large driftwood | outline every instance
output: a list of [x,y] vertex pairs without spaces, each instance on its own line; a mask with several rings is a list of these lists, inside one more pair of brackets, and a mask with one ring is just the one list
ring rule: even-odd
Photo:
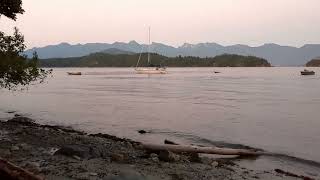
[[202,153],[209,154],[228,155],[261,155],[265,154],[264,152],[254,151],[255,150],[239,149],[222,148],[214,147],[203,147],[193,146],[175,145],[171,145],[165,144],[167,145],[149,144],[142,144],[142,147],[147,150],[154,151],[161,151],[166,150],[177,153]]
[[7,161],[0,158],[0,179],[17,180],[44,180],[44,178],[37,176],[28,171],[16,166],[13,164]]

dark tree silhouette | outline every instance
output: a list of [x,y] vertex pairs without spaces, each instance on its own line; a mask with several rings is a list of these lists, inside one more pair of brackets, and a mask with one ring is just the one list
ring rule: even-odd
[[0,0],[0,16],[3,15],[13,20],[17,20],[16,19],[17,14],[22,14],[24,11],[22,7],[22,0]]
[[[24,36],[15,27],[13,36],[7,35],[3,32],[0,31],[0,88],[6,88],[10,90],[14,90],[20,86],[25,86],[30,84],[33,82],[43,82],[44,78],[52,71],[48,71],[38,68],[38,56],[35,52],[32,59],[28,59],[26,56],[22,55],[26,47],[24,43]],[[2,14],[3,15],[13,20],[16,20],[16,15],[20,13],[21,15],[24,11],[22,8],[22,4],[21,0],[0,0],[0,18]]]

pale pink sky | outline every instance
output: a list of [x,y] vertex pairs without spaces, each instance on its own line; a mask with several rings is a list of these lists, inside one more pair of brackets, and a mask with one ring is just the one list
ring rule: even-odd
[[26,12],[18,18],[17,22],[11,21],[4,17],[0,17],[0,30],[7,32],[12,32],[12,27],[17,26],[25,36],[28,47],[41,46],[63,42],[76,43],[99,42],[112,43],[116,41],[127,41],[134,40],[145,43],[147,39],[147,26],[152,26],[152,41],[164,43],[175,46],[185,43],[214,42],[225,45],[238,44],[247,44],[253,46],[261,45],[265,43],[275,43],[286,45],[300,46],[309,43],[320,43],[320,0],[23,0],[23,6]]

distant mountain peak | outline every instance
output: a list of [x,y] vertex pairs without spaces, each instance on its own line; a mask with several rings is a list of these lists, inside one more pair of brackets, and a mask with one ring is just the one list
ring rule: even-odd
[[141,45],[139,43],[134,40],[132,40],[127,44],[136,45]]
[[63,42],[57,45],[64,46],[70,46],[72,45],[66,42]]
[[180,48],[192,48],[196,46],[193,44],[188,43],[184,43],[181,47],[180,45]]

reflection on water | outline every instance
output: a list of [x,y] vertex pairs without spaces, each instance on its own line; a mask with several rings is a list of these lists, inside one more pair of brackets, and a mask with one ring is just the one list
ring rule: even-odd
[[[320,124],[319,117],[320,97],[319,93],[320,85],[320,69],[312,69],[318,73],[314,76],[300,76],[300,68],[168,68],[169,74],[148,76],[135,74],[132,68],[82,68],[80,69],[54,69],[54,77],[48,79],[47,83],[35,86],[24,92],[8,92],[4,90],[0,90],[0,111],[16,110],[22,113],[27,113],[45,123],[68,125],[91,132],[99,132],[117,135],[145,141],[162,142],[165,138],[169,138],[188,143],[196,143],[190,136],[211,140],[213,142],[227,142],[231,144],[242,144],[274,152],[286,154],[320,162],[320,139],[319,132]],[[137,133],[137,129],[146,129],[155,132],[143,137]],[[82,71],[84,76],[67,76],[66,71]],[[223,73],[217,74],[212,73],[216,69]]]

